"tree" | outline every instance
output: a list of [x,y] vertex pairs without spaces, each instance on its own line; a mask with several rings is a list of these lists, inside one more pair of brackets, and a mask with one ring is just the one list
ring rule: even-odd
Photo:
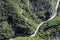
[[0,23],[0,38],[1,36],[0,40],[5,39],[6,39],[10,38],[14,36],[14,32],[11,26],[12,25],[7,24],[9,23],[5,21],[1,22]]

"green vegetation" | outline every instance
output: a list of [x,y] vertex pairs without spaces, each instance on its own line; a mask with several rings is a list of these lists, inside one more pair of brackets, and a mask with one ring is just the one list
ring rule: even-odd
[[0,40],[4,40],[7,39],[14,37],[16,37],[13,39],[18,40],[42,40],[46,38],[51,36],[55,36],[59,34],[60,32],[59,28],[60,30],[60,18],[59,20],[60,16],[59,12],[60,14],[59,7],[58,9],[58,15],[56,16],[57,17],[52,20],[42,25],[40,29],[39,30],[39,31],[36,36],[31,38],[26,36],[29,36],[34,33],[36,28],[37,28],[37,25],[43,21],[45,21],[49,19],[52,14],[53,16],[56,4],[56,1],[58,0],[52,0],[54,1],[50,0],[28,0],[30,1],[26,0],[0,0]]
[[11,25],[10,25],[5,21],[1,22],[0,23],[0,40],[3,39],[7,39],[13,36],[14,32],[12,29]]

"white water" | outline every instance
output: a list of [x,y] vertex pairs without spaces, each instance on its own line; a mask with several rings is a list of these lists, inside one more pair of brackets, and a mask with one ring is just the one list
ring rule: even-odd
[[34,31],[34,35],[33,33],[30,37],[32,37],[36,35],[38,31],[41,26],[42,25],[46,22],[47,22],[51,20],[57,15],[57,11],[60,0],[58,0],[57,3],[56,8],[55,6],[55,11],[53,16],[50,17],[52,18],[50,18],[46,21],[40,23],[37,27],[35,33]]

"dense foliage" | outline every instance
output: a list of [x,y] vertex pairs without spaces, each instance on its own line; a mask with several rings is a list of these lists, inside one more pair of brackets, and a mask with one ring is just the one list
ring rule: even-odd
[[[29,36],[29,35],[33,34],[38,24],[41,23],[42,21],[45,21],[48,20],[51,17],[52,14],[54,14],[54,13],[52,13],[53,11],[52,10],[54,10],[54,8],[56,6],[52,5],[52,0],[0,0],[0,40],[2,40],[2,39],[5,40],[5,39],[8,39],[12,37],[16,37],[16,36]],[[41,38],[49,37],[49,36],[54,35],[57,33],[56,31],[59,30],[58,28],[59,28],[59,22],[60,22],[58,18],[59,18],[59,16],[56,17],[55,19],[50,22],[46,23],[40,29],[38,35],[36,36],[38,40],[40,36]],[[53,30],[52,29],[56,30],[56,31],[52,32]],[[35,40],[31,38],[32,40]],[[56,2],[56,0],[54,2]],[[52,6],[54,7],[52,8]],[[49,31],[49,30],[51,30]],[[54,34],[54,33],[56,33]],[[59,12],[58,13],[59,13]],[[58,15],[59,15],[59,14]],[[57,19],[58,19],[58,20]],[[53,21],[53,22],[52,22]],[[58,26],[58,27],[57,27]],[[23,38],[22,39],[23,39]],[[30,39],[30,38],[29,38]]]

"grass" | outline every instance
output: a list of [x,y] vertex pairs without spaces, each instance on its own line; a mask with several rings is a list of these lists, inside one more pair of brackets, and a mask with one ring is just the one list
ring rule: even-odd
[[44,40],[40,38],[39,35],[34,36],[36,37],[17,37],[13,40]]

